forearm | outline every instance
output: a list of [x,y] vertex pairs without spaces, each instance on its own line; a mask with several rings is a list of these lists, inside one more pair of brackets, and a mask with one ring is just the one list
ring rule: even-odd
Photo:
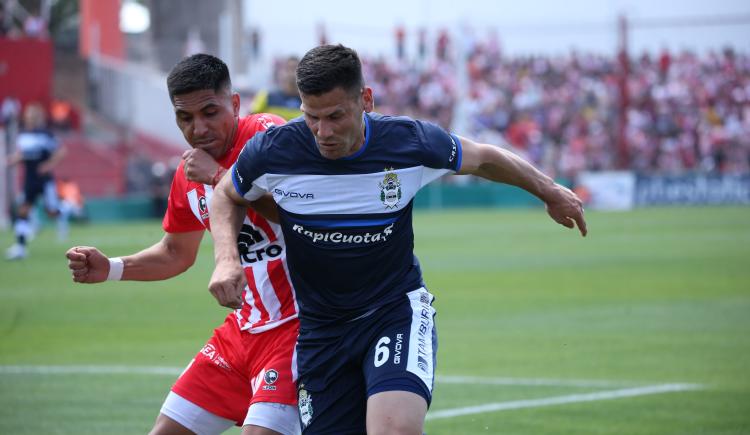
[[481,151],[483,160],[473,174],[486,179],[516,186],[525,190],[546,202],[550,195],[556,188],[554,180],[537,169],[531,164],[512,152],[490,145],[484,145]]
[[171,278],[184,272],[192,266],[195,260],[195,255],[186,255],[191,253],[185,253],[176,248],[170,247],[170,245],[162,240],[158,243],[135,254],[122,257],[123,267],[122,279],[133,281],[159,281]]
[[237,240],[239,233],[246,211],[246,205],[231,196],[227,192],[228,189],[235,189],[231,184],[231,177],[227,176],[222,179],[217,187],[214,191],[210,207],[211,223],[211,233],[214,240],[214,254],[216,264],[227,262],[237,263],[239,260],[239,255],[237,247]]

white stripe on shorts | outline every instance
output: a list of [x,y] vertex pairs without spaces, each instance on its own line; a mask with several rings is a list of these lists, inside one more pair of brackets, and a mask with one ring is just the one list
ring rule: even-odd
[[434,346],[433,339],[434,319],[435,311],[431,304],[434,298],[424,287],[407,293],[413,311],[410,335],[408,357],[407,371],[417,375],[432,393],[434,379]]

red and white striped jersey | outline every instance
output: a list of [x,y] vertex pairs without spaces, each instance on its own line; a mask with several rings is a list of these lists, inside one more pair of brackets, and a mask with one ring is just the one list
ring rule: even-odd
[[[297,318],[298,307],[294,290],[290,280],[286,262],[286,248],[281,228],[278,224],[269,221],[252,210],[248,211],[238,238],[238,248],[248,284],[245,289],[243,307],[234,311],[240,328],[256,334]],[[213,190],[212,186],[186,180],[182,161],[173,178],[167,210],[163,220],[164,231],[172,233],[205,230],[210,230],[209,205]],[[263,131],[272,125],[284,124],[285,120],[275,115],[255,114],[240,119],[233,147],[219,162],[225,168],[229,168],[235,161],[246,141],[257,132]]]

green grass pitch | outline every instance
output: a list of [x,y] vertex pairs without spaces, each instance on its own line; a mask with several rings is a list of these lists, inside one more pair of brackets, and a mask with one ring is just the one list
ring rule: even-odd
[[[750,434],[750,208],[659,208],[617,213],[588,213],[590,235],[586,239],[550,221],[541,209],[512,211],[474,210],[415,213],[416,248],[429,289],[435,294],[439,337],[438,380],[426,430],[427,434]],[[179,368],[188,362],[227,314],[205,290],[213,262],[208,235],[195,267],[175,280],[150,283],[108,283],[95,286],[72,284],[62,253],[73,244],[96,245],[109,255],[124,255],[147,246],[162,237],[158,221],[123,225],[74,226],[69,243],[59,244],[52,229],[46,228],[31,245],[31,257],[23,263],[0,263],[0,434],[140,434],[148,431]],[[690,385],[687,390],[617,397],[623,391],[637,391],[671,384]],[[167,367],[168,374],[138,373],[132,367]],[[13,241],[10,232],[0,233],[0,241],[5,247]],[[75,367],[63,373],[39,367]],[[119,373],[112,372],[112,366],[126,366]]]

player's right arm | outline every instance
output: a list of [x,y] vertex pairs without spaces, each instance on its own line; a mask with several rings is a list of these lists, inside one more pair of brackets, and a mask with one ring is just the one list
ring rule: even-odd
[[[194,264],[204,231],[196,231],[173,233],[166,233],[160,241],[150,247],[131,255],[120,257],[123,263],[122,280],[147,281],[165,280],[180,274],[185,271]],[[68,260],[68,266],[72,273],[73,281],[81,283],[99,283],[107,280],[110,272],[110,259],[95,247],[80,246],[69,249],[66,253]]]
[[236,192],[231,176],[225,176],[215,188],[210,207],[212,229],[211,233],[214,240],[215,268],[209,283],[209,290],[221,305],[232,308],[240,308],[242,304],[242,295],[246,282],[239,258],[239,254],[236,241],[246,212],[246,207],[251,204]]
[[239,258],[237,240],[247,207],[267,193],[267,186],[263,187],[256,185],[256,175],[263,172],[264,153],[261,149],[267,138],[264,132],[257,134],[248,141],[227,175],[223,177],[214,190],[210,205],[211,233],[214,240],[215,268],[209,284],[209,290],[221,305],[232,308],[239,308],[242,303],[242,295],[246,282]]

